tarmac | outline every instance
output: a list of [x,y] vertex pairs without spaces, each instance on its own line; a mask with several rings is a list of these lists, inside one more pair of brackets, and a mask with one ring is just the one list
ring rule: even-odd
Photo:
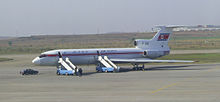
[[[220,98],[220,63],[212,64],[188,64],[160,65],[145,65],[146,69],[145,71],[132,71],[131,68],[133,66],[121,66],[122,72],[118,73],[95,73],[95,66],[80,66],[84,69],[84,74],[82,77],[74,76],[57,76],[55,67],[36,66],[32,65],[31,60],[38,55],[1,55],[0,57],[14,58],[14,60],[5,62],[0,62],[0,101],[3,102],[59,102],[63,101],[78,102],[143,102],[210,102],[219,102]],[[26,68],[31,68],[40,71],[39,75],[23,76],[19,74],[19,71]]]

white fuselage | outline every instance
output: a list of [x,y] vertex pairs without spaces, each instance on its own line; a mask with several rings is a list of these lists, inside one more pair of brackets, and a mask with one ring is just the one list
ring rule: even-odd
[[43,53],[38,57],[37,57],[32,61],[34,64],[41,65],[58,65],[58,61],[59,57],[58,56],[58,52],[60,52],[62,54],[63,58],[68,57],[72,63],[76,65],[83,64],[95,64],[99,63],[97,59],[98,59],[98,56],[106,56],[110,59],[131,59],[144,58],[148,58],[152,59],[160,57],[169,54],[170,49],[168,45],[168,43],[170,36],[172,33],[172,27],[160,26],[161,30],[159,30],[155,36],[151,39],[150,40],[142,39],[136,39],[134,43],[134,44],[136,48],[110,48],[90,49],[65,49],[48,51]]
[[[98,62],[97,60],[98,56],[106,56],[110,59],[127,59],[140,58],[144,58],[148,57],[144,55],[144,52],[145,50],[138,48],[104,48],[100,49],[65,49],[48,51],[43,53],[38,57],[35,58],[32,62],[38,65],[54,66],[58,64],[58,52],[60,52],[64,58],[68,57],[70,60],[70,61],[76,65],[91,64],[97,64]],[[163,52],[158,56],[157,54],[157,57],[165,55],[166,54],[164,53],[168,51],[159,51],[160,52]],[[153,51],[154,52],[158,52],[158,51]]]

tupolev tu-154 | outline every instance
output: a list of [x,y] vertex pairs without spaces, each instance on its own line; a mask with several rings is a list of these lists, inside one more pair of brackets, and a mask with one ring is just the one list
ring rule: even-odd
[[68,58],[68,61],[74,66],[88,64],[94,64],[99,65],[101,64],[107,67],[113,67],[116,69],[115,70],[119,71],[119,67],[117,67],[115,63],[131,63],[134,67],[139,65],[141,64],[148,63],[156,63],[169,62],[173,63],[178,62],[183,62],[185,63],[190,62],[190,63],[195,61],[179,60],[159,60],[155,59],[157,58],[168,55],[170,53],[170,49],[168,45],[168,42],[172,33],[174,28],[181,27],[179,26],[156,26],[161,30],[158,30],[158,31],[153,38],[149,40],[145,39],[136,39],[134,42],[135,48],[105,48],[85,49],[63,49],[53,50],[41,53],[41,55],[35,58],[32,62],[37,65],[48,66],[58,66],[60,57],[65,58],[63,59]]

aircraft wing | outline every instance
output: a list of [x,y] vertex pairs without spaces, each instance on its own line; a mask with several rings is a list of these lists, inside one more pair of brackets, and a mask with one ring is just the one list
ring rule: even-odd
[[179,63],[177,62],[182,63],[191,63],[196,61],[181,60],[156,60],[145,58],[140,58],[142,59],[139,58],[137,59],[109,59],[113,62],[118,63]]

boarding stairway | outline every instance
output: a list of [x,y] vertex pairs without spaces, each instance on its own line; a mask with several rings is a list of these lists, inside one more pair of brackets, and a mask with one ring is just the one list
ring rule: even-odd
[[115,71],[119,72],[120,67],[117,67],[112,61],[111,62],[107,56],[104,56],[104,59],[102,56],[98,56],[98,61],[103,65],[108,68],[114,68],[114,72]]
[[77,67],[73,64],[71,62],[68,57],[67,59],[66,57],[66,61],[63,60],[63,58],[59,58],[59,59],[58,63],[62,65],[66,70],[75,70],[76,68]]
[[60,52],[58,52],[58,54],[59,58],[58,63],[61,67],[61,69],[64,68],[68,71],[72,71],[70,72],[75,73],[77,74],[79,71],[81,75],[82,74],[82,70],[80,67],[79,69],[70,61],[68,57],[67,56],[65,60],[63,60],[63,58]]

